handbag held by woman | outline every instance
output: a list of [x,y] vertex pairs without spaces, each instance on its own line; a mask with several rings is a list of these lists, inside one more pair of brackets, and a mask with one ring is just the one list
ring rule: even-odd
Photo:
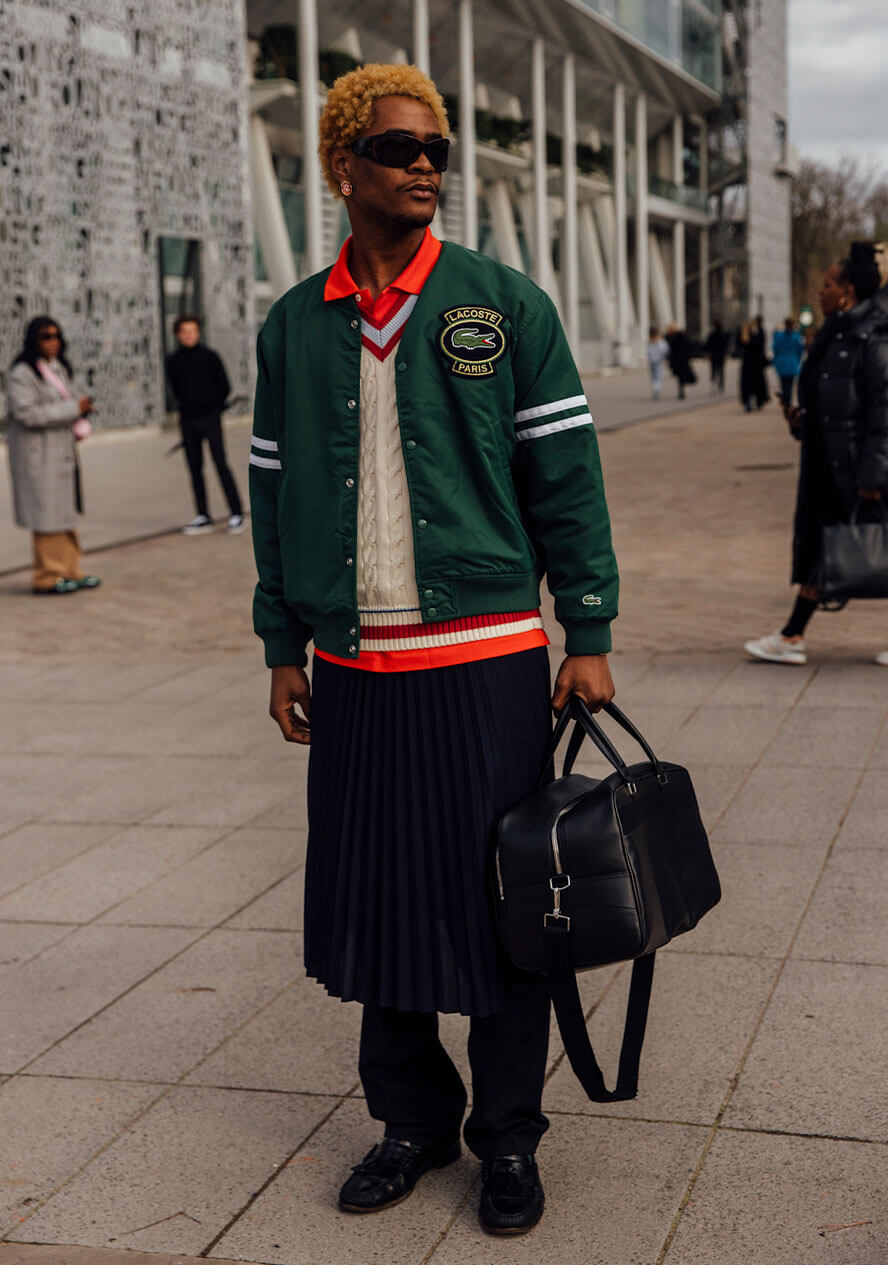
[[[493,863],[498,928],[504,948],[517,967],[548,976],[554,1008],[571,1066],[592,1101],[607,1102],[635,1098],[656,951],[674,936],[691,929],[720,898],[720,886],[688,771],[679,765],[660,761],[634,724],[612,703],[603,709],[642,747],[647,760],[628,766],[582,699],[574,695],[558,717],[545,776],[551,772],[555,753],[571,719],[575,722],[560,778],[549,781],[505,813],[498,824]],[[633,959],[633,971],[616,1090],[607,1090],[587,1032],[574,972]],[[590,739],[615,770],[601,780],[570,772],[585,736]]]
[[817,580],[818,594],[823,601],[845,601],[851,599],[888,598],[888,519],[883,501],[876,502],[873,508],[877,516],[867,521],[860,521],[863,502],[857,501],[849,522],[824,526],[820,571]]

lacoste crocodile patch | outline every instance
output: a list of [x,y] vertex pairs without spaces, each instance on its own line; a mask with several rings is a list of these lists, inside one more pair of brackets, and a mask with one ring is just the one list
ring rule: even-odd
[[449,361],[451,373],[463,377],[472,378],[489,376],[495,373],[495,366],[506,350],[506,337],[501,327],[505,314],[483,306],[465,305],[441,313],[443,328],[439,336],[439,346]]

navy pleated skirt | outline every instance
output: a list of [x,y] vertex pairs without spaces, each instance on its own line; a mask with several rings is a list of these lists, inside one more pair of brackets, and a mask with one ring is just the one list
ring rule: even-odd
[[308,782],[309,837],[306,868],[305,953],[307,972],[337,997],[401,1010],[455,1012],[477,1016],[495,1013],[517,997],[530,981],[510,964],[499,948],[494,928],[488,870],[493,827],[498,817],[537,785],[551,731],[548,655],[544,647],[515,654],[433,670],[377,673],[337,665],[316,657],[313,664],[312,735]]

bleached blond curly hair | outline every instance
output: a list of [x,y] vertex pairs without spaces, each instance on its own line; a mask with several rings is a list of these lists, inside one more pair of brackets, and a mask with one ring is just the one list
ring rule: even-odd
[[414,65],[368,63],[338,77],[330,88],[319,122],[319,138],[318,152],[325,179],[334,196],[341,197],[338,183],[330,172],[330,157],[333,150],[346,147],[370,126],[375,100],[389,96],[403,96],[417,100],[429,106],[434,114],[442,136],[448,136],[450,130],[443,99],[431,79]]

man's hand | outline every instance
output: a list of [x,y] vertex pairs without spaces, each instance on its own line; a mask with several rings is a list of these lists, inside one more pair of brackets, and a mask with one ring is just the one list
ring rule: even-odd
[[553,710],[557,713],[563,709],[571,694],[578,694],[595,713],[614,698],[615,691],[606,654],[569,656],[564,660],[557,674],[552,700]]
[[865,487],[858,488],[858,495],[862,500],[869,501],[877,501],[882,499],[882,493],[880,489]]
[[[271,670],[271,686],[269,712],[280,728],[285,740],[305,745],[310,744],[310,728],[311,692],[308,678],[303,668],[292,665],[275,666]],[[299,716],[295,709],[298,705],[304,716]]]

